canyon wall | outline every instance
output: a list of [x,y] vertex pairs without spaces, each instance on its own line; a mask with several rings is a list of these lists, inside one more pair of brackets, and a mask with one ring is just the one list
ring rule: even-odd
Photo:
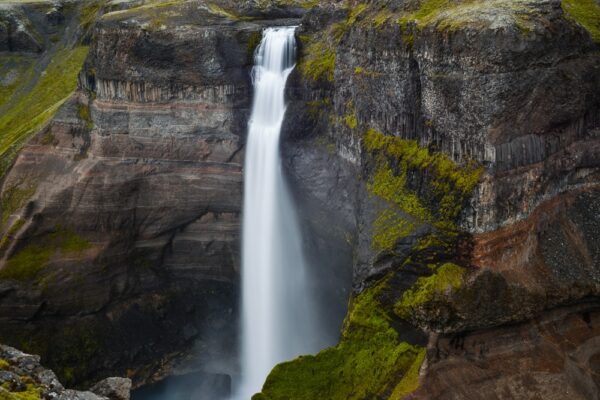
[[258,399],[371,398],[598,398],[598,296],[600,289],[599,204],[600,116],[600,7],[588,0],[390,1],[246,1],[103,4],[96,12],[91,30],[80,35],[91,46],[78,78],[78,88],[50,121],[27,142],[4,178],[2,190],[3,256],[0,272],[0,341],[40,354],[69,383],[83,384],[111,374],[129,375],[139,385],[178,371],[193,369],[236,375],[236,361],[242,161],[251,94],[252,56],[263,26],[298,25],[299,62],[289,81],[282,153],[302,222],[306,248],[323,313],[322,318],[331,332],[337,329],[348,298],[352,298],[337,346],[275,367]]

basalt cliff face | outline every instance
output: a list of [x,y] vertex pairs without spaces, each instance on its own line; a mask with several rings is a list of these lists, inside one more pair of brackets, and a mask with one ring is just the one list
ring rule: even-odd
[[[28,15],[34,30],[56,20],[62,42],[90,46],[77,76],[77,91],[60,106],[53,118],[16,143],[17,157],[2,180],[3,255],[0,271],[0,341],[40,354],[69,383],[88,383],[109,375],[130,375],[137,385],[189,368],[235,375],[243,156],[252,87],[252,54],[264,26],[298,25],[299,62],[290,79],[282,151],[302,221],[305,244],[329,331],[338,330],[348,297],[351,301],[337,346],[275,367],[259,399],[363,399],[372,398],[483,399],[595,399],[600,391],[600,240],[600,56],[600,6],[592,0],[388,1],[98,2],[93,10],[67,4],[46,11],[45,24],[25,5],[4,15],[8,22]],[[21,56],[12,66],[56,52],[57,45],[8,28],[0,57]]]

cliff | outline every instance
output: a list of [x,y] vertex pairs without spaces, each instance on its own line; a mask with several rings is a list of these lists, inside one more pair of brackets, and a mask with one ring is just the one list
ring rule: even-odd
[[[252,54],[264,25],[298,25],[300,60],[290,79],[282,150],[300,213],[308,257],[314,267],[324,322],[335,333],[351,299],[337,346],[275,367],[258,399],[468,398],[597,398],[600,271],[599,170],[600,150],[600,7],[594,0],[348,1],[246,1],[94,2],[92,7],[69,3],[4,7],[0,26],[27,26],[28,30],[0,29],[2,91],[16,94],[0,106],[9,118],[2,117],[4,178],[2,184],[2,265],[0,269],[0,341],[40,355],[69,384],[86,384],[110,374],[131,376],[136,386],[188,368],[235,376],[243,151],[251,97]],[[57,42],[39,40],[37,33],[54,28]],[[43,72],[34,85],[13,78]],[[31,109],[49,91],[44,109]],[[52,67],[69,72],[56,79]],[[63,92],[45,86],[61,82]]]

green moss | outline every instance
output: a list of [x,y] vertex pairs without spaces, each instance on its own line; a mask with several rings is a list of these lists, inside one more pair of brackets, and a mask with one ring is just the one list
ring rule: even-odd
[[357,18],[367,10],[367,4],[361,3],[358,4],[350,8],[349,14],[346,23],[349,26],[353,25],[357,20]]
[[416,21],[418,25],[423,26],[425,25],[441,12],[450,8],[451,4],[451,0],[421,0],[418,8],[407,14],[401,17],[400,21],[401,25],[406,25],[408,21]]
[[310,9],[317,6],[321,3],[321,0],[280,0],[277,2],[279,5],[290,6],[299,6],[305,9]]
[[350,113],[345,116],[344,119],[345,124],[351,129],[355,129],[357,127],[358,123],[357,117],[354,113]]
[[26,221],[22,218],[18,218],[12,225],[8,230],[4,236],[0,241],[0,254],[3,254],[10,244],[16,234],[24,225]]
[[58,226],[55,231],[48,234],[38,239],[36,243],[27,245],[6,261],[4,268],[0,269],[0,279],[11,279],[25,281],[34,279],[42,270],[46,268],[52,257],[56,254],[74,254],[79,253],[91,247],[90,243],[80,237],[72,231]]
[[[372,243],[375,250],[392,250],[398,240],[410,234],[418,225],[426,223],[444,231],[457,229],[455,223],[467,199],[478,182],[483,171],[482,167],[472,162],[461,166],[452,161],[449,157],[442,153],[432,153],[428,149],[420,147],[416,141],[402,139],[392,136],[387,136],[371,129],[363,137],[363,147],[369,158],[372,169],[367,187],[370,193],[386,201],[388,205],[379,215],[375,222]],[[409,183],[409,177],[419,176],[419,184]]]
[[391,400],[401,400],[406,396],[413,392],[418,388],[419,384],[419,372],[424,361],[426,356],[426,349],[422,349],[419,353],[410,367],[399,383],[394,389],[392,393],[389,398]]
[[3,161],[2,169],[0,174],[4,174],[11,159],[16,153],[15,149],[19,148],[26,139],[48,121],[75,89],[77,84],[77,75],[88,52],[88,47],[78,47],[74,49],[63,49],[57,52],[43,74],[40,77],[33,89],[12,102],[10,108],[0,115],[0,157]]
[[7,370],[10,366],[9,362],[7,360],[0,358],[0,370]]
[[27,384],[26,390],[17,392],[11,392],[4,387],[0,387],[0,400],[41,400],[41,389],[31,384]]
[[340,343],[319,353],[315,356],[302,356],[290,362],[280,364],[275,367],[267,379],[261,393],[252,399],[273,400],[293,399],[298,400],[311,400],[318,399],[343,400],[374,398],[379,398],[395,388],[399,381],[405,388],[414,387],[415,376],[411,373],[417,363],[420,368],[426,349],[399,340],[398,334],[391,325],[391,321],[379,299],[382,291],[387,284],[385,279],[372,287],[365,290],[353,300],[345,322]]
[[574,20],[586,29],[590,34],[596,43],[600,43],[600,6],[593,0],[562,0],[562,7],[567,16]]
[[409,290],[404,293],[400,301],[396,303],[394,309],[396,314],[405,319],[409,319],[412,313],[417,309],[443,295],[449,290],[455,290],[460,288],[465,269],[455,264],[450,263],[446,263],[436,268],[438,269],[432,276],[419,278],[414,286]]
[[380,212],[374,223],[373,229],[372,246],[374,250],[379,251],[389,250],[393,249],[399,239],[406,237],[416,229],[417,225],[416,223],[408,220],[406,216],[402,215],[390,209]]
[[375,15],[372,19],[373,25],[377,28],[381,27],[386,24],[393,19],[394,15],[393,13],[386,8],[384,8],[375,14]]
[[302,55],[298,64],[298,67],[301,73],[306,77],[315,81],[323,80],[331,82],[334,80],[334,73],[336,58],[336,53],[331,43],[321,40],[317,40],[309,43]]
[[22,208],[33,195],[37,188],[37,184],[29,183],[20,182],[7,187],[2,194],[1,205],[2,203],[2,224],[6,223],[10,216],[18,210]]
[[80,119],[84,122],[85,122],[86,128],[90,130],[93,129],[94,124],[91,118],[89,106],[85,104],[78,103],[77,106],[78,114]]
[[49,247],[34,245],[29,245],[23,249],[9,260],[7,262],[3,269],[0,270],[0,279],[11,279],[23,281],[30,280],[36,276],[45,267],[54,251]]

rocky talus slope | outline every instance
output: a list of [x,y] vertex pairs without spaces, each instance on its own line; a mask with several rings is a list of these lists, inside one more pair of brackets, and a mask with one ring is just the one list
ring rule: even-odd
[[123,378],[108,378],[94,385],[89,391],[78,391],[64,388],[57,378],[54,372],[40,365],[40,357],[27,354],[8,346],[0,345],[0,398],[4,400],[22,400],[45,399],[70,400],[130,400],[131,379]]
[[88,384],[108,375],[129,375],[137,385],[184,369],[235,375],[239,268],[239,233],[244,145],[251,98],[252,56],[263,26],[298,25],[299,62],[290,79],[282,150],[302,221],[307,254],[315,268],[325,319],[335,329],[351,298],[338,344],[317,354],[276,366],[256,399],[598,399],[600,391],[600,6],[596,0],[558,0],[204,1],[125,1],[46,4],[40,17],[41,6],[4,6],[0,28],[27,17],[36,32],[55,25],[57,42],[33,40],[37,35],[0,29],[0,60],[2,89],[19,94],[36,90],[12,79],[32,68],[51,70],[53,53],[68,51],[79,74],[64,76],[74,86],[52,104],[52,118],[20,130],[29,100],[0,104],[14,116],[0,127],[10,153],[2,183],[2,259],[0,269],[0,341],[40,355],[67,384]]

